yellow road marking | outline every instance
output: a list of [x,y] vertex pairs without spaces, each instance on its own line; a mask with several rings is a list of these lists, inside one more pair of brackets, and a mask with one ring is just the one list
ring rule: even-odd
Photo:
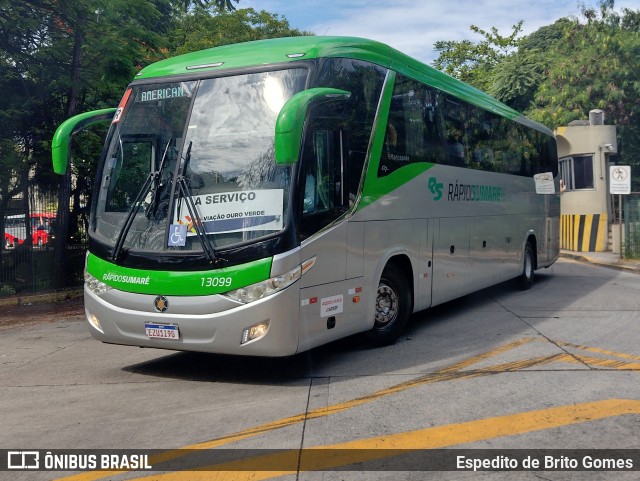
[[576,360],[588,365],[604,368],[623,370],[640,370],[640,363],[634,363],[622,361],[611,359],[606,359],[598,358],[590,356],[586,356],[576,355],[575,358]]
[[[469,366],[482,360],[495,356],[524,344],[536,340],[532,338],[525,338],[501,346],[444,369],[376,392],[366,396],[278,420],[213,440],[185,446],[181,449],[171,450],[150,458],[150,464],[157,464],[185,456],[185,450],[198,449],[211,449],[255,436],[266,432],[297,424],[309,419],[317,419],[347,410],[395,393],[426,384],[481,376],[495,373],[495,370],[487,370],[472,372],[459,372],[460,368]],[[101,472],[86,472],[58,479],[58,481],[92,481],[124,473],[128,471],[103,471]]]
[[459,362],[452,365],[437,372],[444,372],[459,371],[486,359],[491,358],[503,353],[521,346],[528,343],[539,341],[541,339],[535,338],[524,338],[499,346],[494,349]]
[[[432,373],[377,391],[371,394],[348,401],[313,410],[267,423],[242,431],[208,441],[185,446],[179,449],[170,450],[151,457],[149,462],[153,465],[186,456],[187,450],[202,449],[211,449],[252,437],[271,431],[301,423],[306,420],[322,418],[354,408],[379,399],[411,388],[439,382],[474,378],[504,372],[511,372],[557,362],[582,363],[603,367],[619,369],[640,369],[640,364],[562,353],[508,362],[478,369],[463,371],[480,362],[497,356],[531,342],[545,342],[543,338],[522,338],[469,358]],[[124,473],[128,471],[102,471],[100,472],[86,472],[58,479],[58,481],[92,481]],[[576,345],[569,343],[557,342],[560,346],[576,348],[598,353],[618,356],[623,358],[640,360],[640,356],[635,356]]]
[[571,343],[565,342],[558,342],[557,345],[565,347],[570,347],[598,354],[613,356],[625,359],[628,359],[640,361],[640,356],[623,353],[592,347],[583,346]]
[[[565,426],[629,414],[640,414],[640,401],[612,399],[557,407],[417,430],[313,448],[312,453],[305,456],[305,451],[292,450],[258,457],[203,467],[196,471],[175,472],[137,478],[141,481],[212,481],[216,480],[233,481],[259,481],[294,474],[298,471],[318,471],[343,467],[351,464],[385,458],[405,453],[409,450],[435,449]],[[268,467],[270,470],[257,471]]]

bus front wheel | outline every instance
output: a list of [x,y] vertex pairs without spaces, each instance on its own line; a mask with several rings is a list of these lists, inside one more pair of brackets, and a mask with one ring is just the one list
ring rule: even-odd
[[384,270],[377,289],[375,303],[375,320],[373,329],[366,334],[370,342],[377,346],[383,346],[393,344],[401,333],[409,318],[412,304],[411,295],[411,290],[406,277],[399,268],[394,265],[388,265]]
[[532,287],[534,281],[535,269],[535,258],[534,249],[531,241],[527,241],[524,252],[524,258],[523,269],[521,274],[519,280],[520,285],[523,290],[527,290]]

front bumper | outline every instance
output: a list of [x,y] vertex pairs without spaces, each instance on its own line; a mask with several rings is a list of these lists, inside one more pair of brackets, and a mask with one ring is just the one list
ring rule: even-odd
[[[176,350],[252,356],[286,356],[296,354],[298,347],[299,315],[300,298],[298,281],[284,290],[266,298],[249,304],[237,303],[221,295],[197,296],[167,296],[168,308],[166,312],[157,312],[154,306],[155,295],[130,293],[113,289],[99,296],[85,288],[84,296],[87,318],[94,316],[99,320],[101,332],[88,320],[91,335],[101,341],[107,343]],[[180,332],[180,339],[157,339],[147,337],[144,323],[176,324]],[[263,337],[241,344],[243,330],[255,324],[269,319],[269,330]]]

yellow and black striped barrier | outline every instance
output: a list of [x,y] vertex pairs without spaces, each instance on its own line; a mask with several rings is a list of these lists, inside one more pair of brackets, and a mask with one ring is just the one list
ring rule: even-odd
[[601,252],[606,250],[607,246],[608,229],[607,218],[606,214],[587,214],[583,215],[575,214],[569,214],[567,215],[561,215],[561,240],[560,238],[561,249],[580,252]]

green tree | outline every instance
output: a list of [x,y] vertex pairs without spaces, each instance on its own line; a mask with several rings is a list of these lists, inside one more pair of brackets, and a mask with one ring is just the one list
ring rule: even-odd
[[613,11],[613,1],[601,3],[599,11],[582,7],[581,18],[565,23],[562,36],[547,53],[551,60],[544,73],[544,80],[535,94],[535,104],[528,113],[533,117],[552,127],[564,125],[573,120],[587,118],[589,110],[597,108],[605,111],[609,122],[621,126],[637,124],[640,111],[640,88],[637,80],[640,69],[640,11],[623,10],[622,15]]
[[536,91],[542,80],[546,63],[544,55],[537,50],[522,50],[508,56],[495,66],[488,77],[488,83],[487,92],[516,110],[523,111],[529,108]]
[[0,219],[0,238],[2,243],[0,246],[0,252],[5,248],[5,216],[7,212],[9,202],[14,196],[23,191],[26,180],[24,173],[25,171],[22,158],[16,150],[16,144],[10,140],[4,139],[0,139]]
[[69,211],[80,208],[90,191],[97,155],[100,149],[100,133],[88,133],[74,145],[74,159],[62,181],[51,172],[50,141],[57,125],[76,113],[117,105],[124,89],[139,70],[148,64],[176,53],[241,41],[280,36],[299,35],[303,32],[290,28],[285,17],[251,9],[236,11],[237,0],[26,0],[19,2],[0,0],[0,87],[4,94],[0,99],[0,213],[3,220],[9,200],[19,192],[26,192],[27,183],[37,183],[41,191],[57,192],[58,198],[58,213],[56,255],[59,270],[64,272],[66,239],[71,229]]
[[[13,144],[13,148],[2,150],[16,152],[23,167],[17,178],[24,186],[29,172],[33,171],[41,189],[58,190],[58,211],[56,257],[59,270],[64,272],[65,246],[69,228],[69,209],[72,192],[71,173],[70,169],[60,182],[51,175],[50,140],[57,125],[66,118],[80,112],[116,103],[124,85],[133,77],[137,66],[160,57],[160,49],[165,42],[161,34],[167,31],[167,24],[174,7],[168,0],[78,0],[73,2],[61,0],[27,0],[18,3],[0,0],[0,85],[11,88],[12,95],[4,99],[2,107],[8,119],[0,120],[0,139]],[[74,209],[78,209],[80,202],[74,202]]]
[[235,5],[234,7],[233,2],[238,3],[240,0],[182,0],[182,4],[184,9],[184,12],[188,12],[191,7],[200,8],[208,8],[213,6],[221,11],[225,11],[225,10],[230,12],[235,10]]
[[488,90],[491,84],[491,71],[513,52],[517,49],[519,36],[522,30],[523,21],[519,21],[516,25],[513,25],[511,35],[505,36],[500,34],[496,27],[492,27],[488,32],[472,24],[469,29],[483,38],[479,42],[473,42],[469,40],[457,41],[439,41],[435,43],[434,48],[439,54],[433,65],[440,70],[482,90]]
[[[637,79],[640,68],[640,10],[623,9],[620,13],[614,11],[614,0],[603,0],[594,8],[582,5],[578,17],[560,19],[553,24],[541,28],[527,37],[518,38],[522,23],[515,26],[512,35],[502,38],[493,27],[489,32],[471,27],[483,37],[479,42],[438,42],[435,47],[441,54],[434,64],[449,73],[488,92],[503,102],[552,128],[567,124],[574,120],[587,118],[590,110],[598,108],[605,111],[607,122],[618,126],[619,162],[635,166],[634,172],[640,171],[640,131],[638,118],[640,114],[640,84]],[[636,174],[633,190],[640,190],[640,177]]]
[[550,25],[542,27],[528,36],[517,39],[517,50],[507,55],[492,68],[487,78],[487,92],[516,110],[523,112],[530,109],[535,96],[553,59],[548,53],[562,39],[566,26],[572,22],[568,19],[563,18]]
[[591,109],[603,109],[607,124],[617,125],[619,153],[618,159],[620,163],[632,166],[632,190],[640,190],[640,92],[638,77],[640,70],[640,10],[623,9],[620,13],[613,11],[613,1],[604,1],[597,9],[582,7],[581,16],[565,24],[562,36],[547,53],[551,60],[543,75],[544,79],[537,90],[532,105],[527,114],[531,117],[553,128],[578,119],[586,119]]
[[261,39],[304,35],[309,34],[291,27],[285,17],[265,11],[257,11],[251,8],[247,9],[241,9],[229,12],[218,10],[212,13],[210,9],[196,7],[193,11],[183,16],[177,21],[175,30],[172,34],[172,54],[180,54],[230,44]]
[[34,52],[43,45],[47,24],[31,16],[29,6],[23,3],[13,6],[6,0],[0,0],[0,88],[4,94],[0,98],[0,232],[4,244],[4,220],[13,197],[24,192],[27,185],[30,170],[34,167],[35,157],[40,148],[40,139],[39,134],[42,130],[43,122],[39,115],[46,110],[47,104],[44,100],[46,87],[41,85],[37,77],[39,73],[29,74],[31,66],[29,52]]

